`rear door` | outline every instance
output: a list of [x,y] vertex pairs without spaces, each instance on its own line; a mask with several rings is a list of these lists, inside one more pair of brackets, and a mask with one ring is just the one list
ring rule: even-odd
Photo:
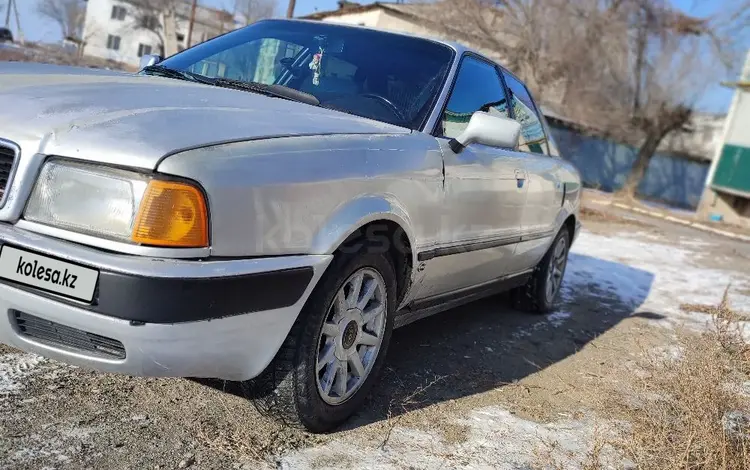
[[[521,234],[524,241],[541,240],[545,242],[555,235],[558,215],[563,201],[564,187],[561,180],[561,161],[551,156],[548,140],[543,120],[528,90],[520,80],[505,70],[501,69],[508,92],[514,118],[521,123],[522,127],[518,151],[522,152],[528,177],[526,203],[521,219]],[[523,243],[516,252],[519,256],[518,262],[525,268],[533,266],[537,261],[540,250],[534,248],[541,243]]]

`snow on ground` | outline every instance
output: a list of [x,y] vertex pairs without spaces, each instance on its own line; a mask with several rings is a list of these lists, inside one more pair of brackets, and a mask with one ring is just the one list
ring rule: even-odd
[[[346,436],[321,446],[296,451],[279,457],[279,467],[286,469],[363,468],[384,470],[401,468],[424,469],[444,468],[503,469],[527,468],[539,459],[540,443],[546,443],[543,449],[553,449],[553,460],[573,469],[586,452],[585,443],[591,442],[593,428],[588,420],[569,420],[543,424],[522,419],[495,405],[471,411],[468,416],[453,419],[453,424],[469,428],[467,441],[455,444],[446,442],[437,434],[395,425],[387,444],[383,446],[381,441],[364,441],[353,436]],[[584,292],[586,297],[599,297],[605,306],[615,296],[634,312],[651,312],[661,315],[671,324],[705,325],[706,315],[684,313],[678,307],[684,303],[718,304],[727,285],[750,287],[750,274],[699,267],[697,255],[710,244],[704,241],[682,238],[678,244],[670,244],[662,237],[645,233],[619,234],[615,236],[594,234],[584,230],[574,244],[567,269],[562,295],[564,305],[573,302]],[[572,315],[564,308],[513,334],[513,338],[523,338],[542,328],[561,328]],[[750,298],[733,290],[731,297],[734,308],[750,312]]]
[[24,380],[37,371],[39,365],[46,361],[43,357],[34,354],[14,353],[0,355],[0,401],[5,396],[11,393],[18,393],[23,387]]
[[401,427],[394,429],[385,445],[380,441],[357,443],[334,441],[321,447],[294,452],[279,460],[280,469],[340,469],[365,468],[369,470],[458,468],[511,470],[522,468],[549,452],[554,461],[571,468],[580,463],[576,455],[585,455],[587,451],[583,444],[592,440],[594,428],[588,421],[562,421],[550,424],[541,424],[520,418],[495,406],[474,410],[463,419],[456,420],[456,424],[469,426],[467,441],[459,443],[452,443],[430,433]]
[[[585,232],[574,245],[566,279],[566,289],[564,295],[569,295],[583,284],[591,283],[616,295],[624,302],[641,311],[655,312],[667,316],[667,320],[676,323],[696,321],[705,322],[706,316],[688,314],[680,310],[680,305],[686,303],[715,305],[719,303],[726,288],[731,285],[729,298],[733,307],[740,311],[750,311],[750,297],[739,293],[738,289],[750,287],[750,272],[743,274],[733,271],[701,267],[698,262],[704,249],[711,245],[705,241],[681,238],[678,245],[666,244],[660,236],[638,233],[613,236],[602,236]],[[615,269],[616,265],[602,262],[602,259],[635,268],[631,270]]]

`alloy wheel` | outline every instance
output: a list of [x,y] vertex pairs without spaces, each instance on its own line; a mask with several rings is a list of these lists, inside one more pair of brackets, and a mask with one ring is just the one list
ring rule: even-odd
[[548,272],[548,277],[546,285],[546,297],[548,302],[552,302],[555,298],[559,291],[561,286],[567,260],[567,242],[565,237],[560,237],[554,248],[550,261]]
[[387,299],[385,283],[382,276],[374,269],[368,267],[357,270],[346,280],[336,294],[329,308],[319,337],[316,358],[316,380],[318,391],[323,401],[330,405],[339,405],[351,398],[364,383],[374,365],[381,347],[386,325]]

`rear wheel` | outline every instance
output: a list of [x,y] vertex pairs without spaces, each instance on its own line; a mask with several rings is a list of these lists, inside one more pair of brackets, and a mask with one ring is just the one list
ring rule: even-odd
[[570,244],[570,235],[567,229],[563,228],[557,236],[546,254],[535,268],[531,278],[526,285],[516,289],[513,293],[514,304],[519,309],[534,313],[548,313],[553,309],[558,298],[566,268]]
[[324,432],[341,424],[361,406],[381,370],[392,331],[396,292],[395,273],[389,258],[382,254],[370,253],[338,254],[317,286],[274,360],[260,377],[245,383],[245,387],[259,410],[288,424],[303,427],[313,432]]

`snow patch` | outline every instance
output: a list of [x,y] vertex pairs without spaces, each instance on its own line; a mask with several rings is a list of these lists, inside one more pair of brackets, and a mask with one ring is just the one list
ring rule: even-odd
[[[566,468],[578,467],[588,451],[585,443],[593,441],[594,427],[589,421],[568,420],[544,424],[520,418],[504,409],[492,406],[471,411],[465,418],[454,420],[454,424],[468,426],[466,442],[448,442],[433,433],[402,427],[394,428],[386,443],[362,442],[350,436],[334,441],[322,446],[292,452],[279,459],[279,467],[283,469],[339,469],[362,468],[383,470],[408,468],[415,469],[458,468],[487,469],[510,469],[527,468],[538,461],[541,455],[549,455],[555,462],[564,463]],[[616,456],[605,455],[605,460],[615,460]]]
[[4,354],[0,356],[0,397],[17,392],[23,388],[23,380],[27,377],[34,373],[39,366],[47,360],[42,357],[34,354],[16,353]]
[[556,311],[546,317],[547,322],[556,328],[560,327],[566,320],[572,316],[571,312],[565,311]]
[[[727,286],[731,284],[730,297],[733,306],[739,310],[750,310],[750,297],[739,292],[735,287],[745,285],[750,281],[750,275],[726,270],[704,268],[693,263],[698,253],[684,244],[670,244],[665,238],[651,234],[638,233],[613,236],[598,235],[584,231],[573,246],[562,293],[564,301],[573,301],[579,295],[605,298],[614,295],[628,308],[655,312],[680,321],[686,320],[705,321],[705,315],[686,314],[678,308],[683,303],[718,304]],[[583,294],[579,292],[584,288],[588,291]]]
[[564,324],[566,320],[573,316],[570,312],[562,310],[554,312],[544,317],[544,319],[524,328],[520,328],[513,332],[511,336],[514,339],[520,339],[532,336],[536,332],[550,326],[558,328]]

